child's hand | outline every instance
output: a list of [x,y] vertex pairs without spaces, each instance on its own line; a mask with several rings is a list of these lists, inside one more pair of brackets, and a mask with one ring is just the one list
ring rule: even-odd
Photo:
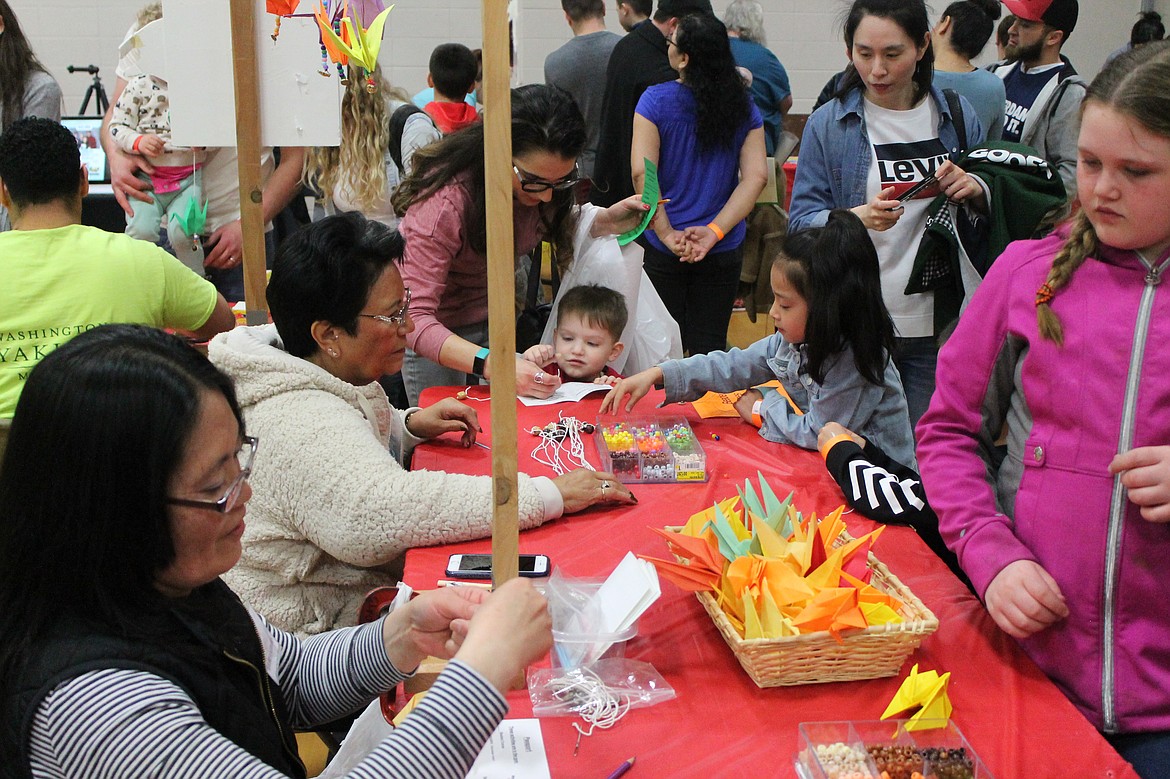
[[1067,617],[1069,613],[1069,608],[1059,587],[1043,567],[1031,560],[1016,560],[1000,571],[988,586],[984,597],[989,614],[1000,628],[1017,639],[1025,638]]
[[763,393],[756,389],[749,389],[742,394],[735,402],[733,406],[745,422],[753,423],[753,408],[755,403],[763,398]]
[[839,436],[843,435],[849,438],[860,447],[864,448],[866,444],[865,439],[836,422],[827,422],[818,433],[818,448],[822,447],[829,441]]
[[1121,483],[1128,491],[1129,500],[1140,507],[1140,514],[1149,522],[1170,522],[1170,446],[1137,448],[1115,456],[1109,466],[1110,474],[1121,474]]
[[630,399],[624,406],[624,411],[630,412],[638,401],[648,393],[655,385],[663,382],[665,378],[662,371],[658,366],[641,372],[631,377],[623,379],[616,383],[603,400],[600,407],[599,413],[618,413],[621,401],[628,395]]
[[593,383],[603,385],[615,386],[622,380],[618,376],[603,375],[594,379]]
[[163,153],[165,147],[165,143],[159,136],[152,134],[144,134],[140,138],[137,144],[137,151],[144,156],[149,157],[156,157]]
[[544,344],[537,344],[524,352],[522,356],[524,360],[531,362],[539,366],[543,366],[551,362],[556,358],[555,349],[552,345]]

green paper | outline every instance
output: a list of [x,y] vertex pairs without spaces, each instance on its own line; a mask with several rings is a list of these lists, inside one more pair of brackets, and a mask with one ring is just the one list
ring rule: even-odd
[[657,211],[660,192],[656,164],[647,158],[644,158],[645,172],[642,202],[650,206],[649,210],[645,213],[639,225],[618,237],[619,246],[625,246],[640,236],[645,230]]
[[202,234],[206,222],[207,212],[207,202],[203,203],[201,207],[192,199],[188,204],[187,212],[183,214],[176,213],[171,216],[172,221],[177,223],[188,237]]

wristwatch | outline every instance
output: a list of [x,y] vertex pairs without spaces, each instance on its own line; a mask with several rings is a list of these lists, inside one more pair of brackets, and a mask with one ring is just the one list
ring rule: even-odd
[[473,362],[472,373],[478,376],[483,376],[487,358],[489,354],[489,349],[486,347],[481,347],[475,354]]

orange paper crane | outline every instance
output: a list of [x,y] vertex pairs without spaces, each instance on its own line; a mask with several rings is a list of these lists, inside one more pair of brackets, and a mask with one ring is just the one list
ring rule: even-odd
[[279,36],[282,17],[294,14],[299,4],[300,0],[266,0],[266,9],[268,13],[275,15],[276,19],[274,31],[270,36],[275,44]]

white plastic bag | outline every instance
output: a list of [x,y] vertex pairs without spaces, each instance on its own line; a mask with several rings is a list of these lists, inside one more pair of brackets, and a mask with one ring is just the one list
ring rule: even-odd
[[600,208],[587,204],[581,207],[577,229],[574,239],[575,253],[573,263],[563,278],[542,338],[542,343],[551,343],[561,296],[571,287],[583,284],[596,284],[616,290],[625,297],[630,316],[620,339],[625,345],[623,352],[610,366],[622,375],[630,375],[654,366],[665,360],[681,358],[683,354],[679,327],[671,316],[642,268],[644,250],[634,242],[620,248],[614,235],[595,239],[589,234]]
[[345,776],[359,763],[364,759],[386,738],[393,732],[393,726],[387,722],[382,713],[379,698],[370,703],[359,717],[354,721],[339,750],[320,775],[318,779],[340,779]]

